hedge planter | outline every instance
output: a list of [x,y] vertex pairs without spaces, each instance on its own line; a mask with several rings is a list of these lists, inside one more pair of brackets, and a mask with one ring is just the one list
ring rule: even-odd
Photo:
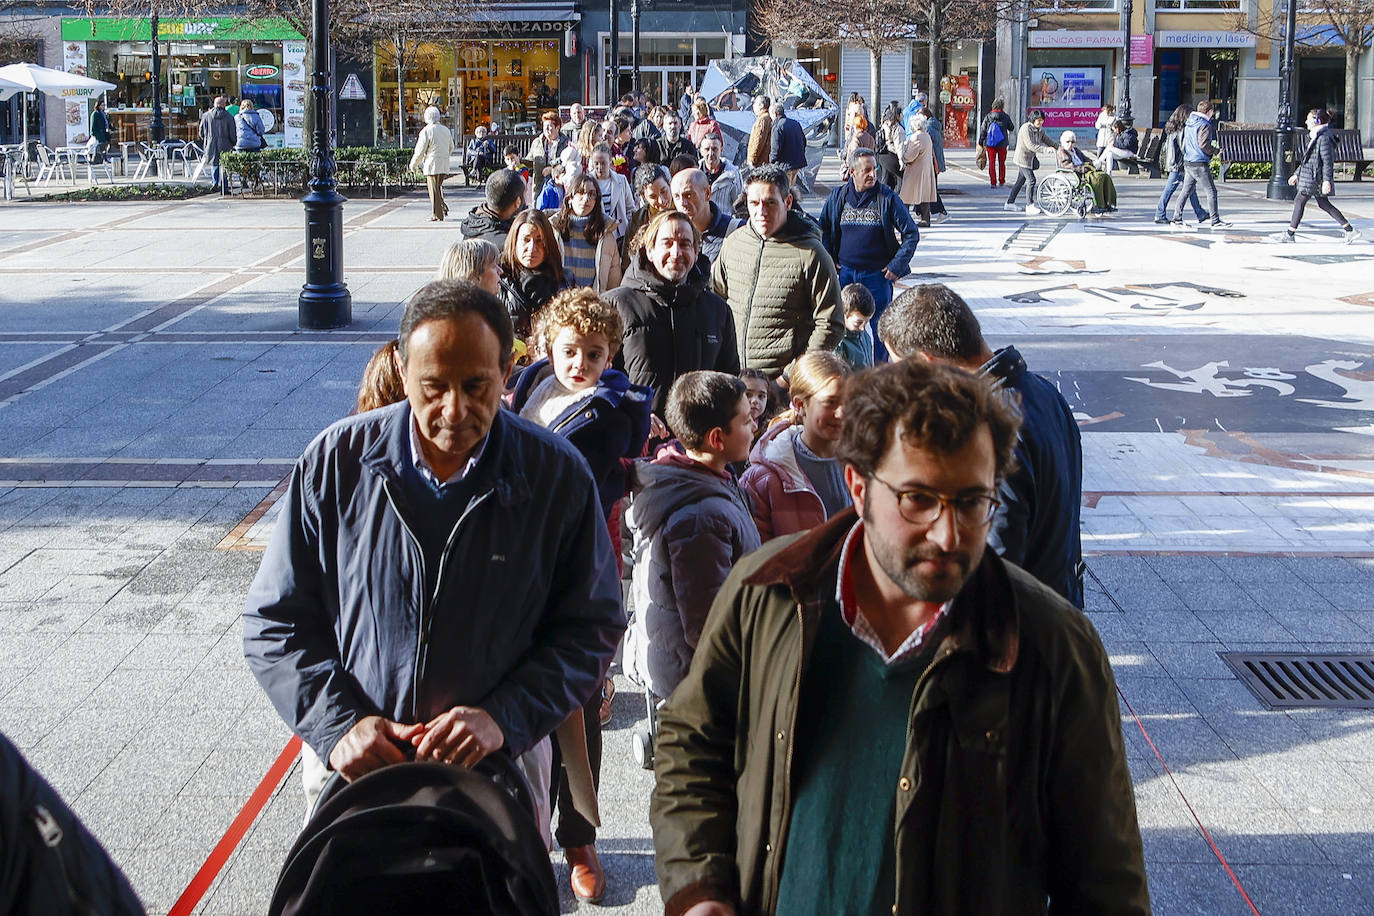
[[[309,175],[309,162],[306,149],[271,149],[259,152],[236,152],[221,154],[221,166],[226,174],[230,193],[266,197],[297,197],[305,193]],[[423,185],[425,176],[408,168],[412,153],[410,149],[359,147],[341,147],[336,150],[336,178],[342,191],[356,195],[386,196],[395,191],[406,190]]]

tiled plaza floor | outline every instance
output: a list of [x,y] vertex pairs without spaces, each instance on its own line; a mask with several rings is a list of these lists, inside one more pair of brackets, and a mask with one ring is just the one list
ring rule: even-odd
[[[1296,247],[1267,244],[1287,215],[1247,182],[1222,190],[1222,209],[1236,227],[1221,233],[1163,233],[1148,220],[1160,183],[1120,178],[1121,214],[1084,223],[1026,218],[1000,210],[1002,199],[954,153],[947,202],[955,218],[925,233],[915,262],[916,280],[948,282],[974,304],[992,344],[1016,343],[1035,370],[1057,380],[1083,424],[1085,464],[1084,548],[1091,556],[1087,610],[1113,656],[1157,914],[1230,914],[1261,914],[1374,912],[1374,711],[1266,711],[1218,657],[1223,650],[1374,651],[1374,324],[1373,245],[1342,246],[1314,210]],[[319,429],[351,408],[360,370],[373,349],[395,331],[401,299],[429,278],[457,224],[429,225],[423,196],[348,203],[345,244],[355,323],[346,333],[294,332],[301,269],[301,208],[295,201],[219,201],[104,205],[0,205],[0,726],[47,775],[127,870],[152,913],[169,912],[290,738],[242,663],[238,611],[272,521],[272,493],[294,457]],[[644,713],[641,696],[622,678],[607,742],[600,847],[611,878],[607,912],[659,913],[647,816],[650,775],[632,764],[629,735]],[[200,913],[261,914],[303,811],[295,774],[280,784],[197,906]],[[1339,182],[1338,201],[1374,236],[1374,185]],[[457,190],[451,207],[465,212],[476,195]]]

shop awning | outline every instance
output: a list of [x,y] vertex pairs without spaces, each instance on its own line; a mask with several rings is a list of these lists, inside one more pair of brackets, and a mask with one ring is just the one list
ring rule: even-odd
[[565,23],[575,23],[581,19],[574,3],[567,4],[548,4],[533,6],[525,4],[493,4],[474,12],[474,20],[480,23],[552,22]]

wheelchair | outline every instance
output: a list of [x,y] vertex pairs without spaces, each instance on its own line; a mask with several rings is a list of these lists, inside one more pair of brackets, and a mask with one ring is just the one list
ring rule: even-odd
[[1072,211],[1076,211],[1079,219],[1085,219],[1087,214],[1094,207],[1094,200],[1091,188],[1078,173],[1068,169],[1059,169],[1039,181],[1036,204],[1045,214],[1055,217],[1061,217]]

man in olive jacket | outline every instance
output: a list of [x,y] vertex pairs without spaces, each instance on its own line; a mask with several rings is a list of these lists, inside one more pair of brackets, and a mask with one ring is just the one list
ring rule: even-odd
[[819,228],[810,218],[793,210],[790,184],[784,170],[772,165],[753,169],[746,180],[749,221],[726,237],[711,274],[713,290],[728,302],[733,315],[742,368],[757,368],[776,379],[796,357],[810,349],[833,350],[844,336],[845,328],[839,301],[840,286],[834,262],[823,246]]
[[1086,617],[1025,572],[984,549],[999,482],[1011,469],[1018,425],[1015,408],[986,380],[943,365],[901,361],[864,372],[848,381],[840,451],[854,507],[806,533],[774,541],[737,564],[711,609],[688,674],[660,712],[652,818],[659,884],[668,916],[793,913],[902,914],[1149,914],[1142,848],[1112,674],[1103,646]]

